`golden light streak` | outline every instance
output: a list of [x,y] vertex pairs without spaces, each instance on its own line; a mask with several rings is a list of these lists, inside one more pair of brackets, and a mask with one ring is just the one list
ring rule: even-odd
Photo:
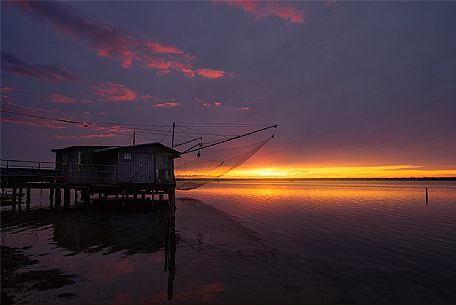
[[302,166],[252,167],[241,168],[235,169],[223,176],[226,178],[313,178],[399,178],[422,177],[456,177],[456,168],[445,169],[433,168],[426,168],[421,166],[411,165],[387,165],[385,166],[320,166],[322,167]]

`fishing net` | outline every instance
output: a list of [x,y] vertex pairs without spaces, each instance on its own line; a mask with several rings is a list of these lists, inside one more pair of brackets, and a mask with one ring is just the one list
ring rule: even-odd
[[208,148],[182,155],[181,158],[175,159],[175,175],[177,179],[176,184],[176,189],[181,190],[191,190],[202,186],[210,182],[218,179],[230,171],[236,168],[244,163],[248,160],[274,137],[269,136],[268,138],[249,144],[233,147],[232,143],[223,144],[212,148]]

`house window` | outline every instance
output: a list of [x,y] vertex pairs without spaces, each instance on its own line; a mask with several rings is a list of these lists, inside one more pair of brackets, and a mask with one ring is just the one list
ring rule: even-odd
[[122,160],[124,160],[128,161],[132,160],[132,153],[128,152],[124,152],[123,154],[122,152]]

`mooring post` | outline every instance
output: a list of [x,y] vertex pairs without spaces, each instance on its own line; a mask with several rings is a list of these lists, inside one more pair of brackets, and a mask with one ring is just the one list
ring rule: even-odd
[[50,209],[54,209],[54,194],[55,192],[53,187],[51,187],[49,191],[49,197]]
[[70,188],[66,187],[64,189],[64,209],[69,209],[70,207]]
[[428,195],[428,187],[426,187],[425,190],[425,195],[426,203],[427,205],[429,200]]
[[32,189],[28,188],[26,190],[26,210],[28,211],[30,210],[31,196],[31,190]]
[[55,191],[55,206],[56,210],[59,210],[61,205],[61,190],[60,188],[56,188]]
[[16,208],[17,194],[17,190],[16,188],[12,188],[12,211],[15,212],[16,212]]

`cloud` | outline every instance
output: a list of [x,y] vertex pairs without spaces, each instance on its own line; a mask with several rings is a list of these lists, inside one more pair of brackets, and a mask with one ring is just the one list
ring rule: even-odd
[[113,58],[120,61],[122,67],[126,69],[130,67],[135,63],[145,68],[151,69],[156,71],[157,75],[166,75],[172,72],[179,72],[188,77],[215,78],[231,75],[224,71],[216,77],[214,73],[197,72],[199,70],[212,70],[210,69],[198,69],[193,67],[193,61],[196,60],[195,56],[174,46],[132,36],[113,26],[83,15],[76,10],[63,3],[55,2],[23,1],[10,1],[9,4],[17,7],[41,21],[49,23],[57,32],[71,39],[79,39],[86,42],[97,51],[98,56],[108,58]]
[[138,96],[137,92],[131,89],[130,89],[123,85],[109,82],[105,82],[94,86],[94,90],[96,95],[108,101],[125,102],[136,100]]
[[181,104],[178,102],[173,101],[171,102],[166,102],[155,104],[155,107],[170,108],[174,108],[179,106]]
[[73,98],[69,97],[59,94],[55,93],[48,95],[48,100],[53,103],[64,104],[75,104],[78,102]]
[[[48,116],[52,112],[40,110],[34,108],[21,106],[13,103],[2,103],[2,110],[7,112],[2,113],[0,120],[1,122],[10,123],[21,125],[31,126],[44,128],[55,129],[63,129],[67,127],[62,123],[47,119],[44,118],[44,116]],[[35,117],[16,115],[13,113],[20,113],[33,116]]]
[[4,86],[0,88],[0,92],[1,98],[2,100],[6,100],[9,99],[9,95],[14,91],[14,88],[6,86]]
[[216,107],[220,107],[222,106],[222,102],[218,101],[211,102],[209,101],[205,101],[199,100],[201,105],[204,107],[209,108]]
[[195,71],[198,76],[205,78],[214,79],[221,78],[226,76],[230,77],[234,77],[235,75],[234,73],[230,72],[227,73],[227,72],[221,70],[207,69],[199,69]]
[[292,23],[304,23],[305,12],[295,7],[295,5],[287,3],[270,1],[249,1],[233,0],[235,1],[227,0],[228,1],[220,0],[216,1],[212,1],[216,4],[221,4],[226,5],[232,7],[239,8],[255,16],[255,19],[259,19],[270,16],[277,17],[285,21]]
[[17,74],[36,78],[41,79],[55,81],[64,81],[75,80],[76,78],[74,74],[70,72],[60,68],[53,65],[47,65],[33,64],[19,58],[15,54],[8,52],[1,52],[1,58],[2,60],[1,65],[3,69],[13,72]]

